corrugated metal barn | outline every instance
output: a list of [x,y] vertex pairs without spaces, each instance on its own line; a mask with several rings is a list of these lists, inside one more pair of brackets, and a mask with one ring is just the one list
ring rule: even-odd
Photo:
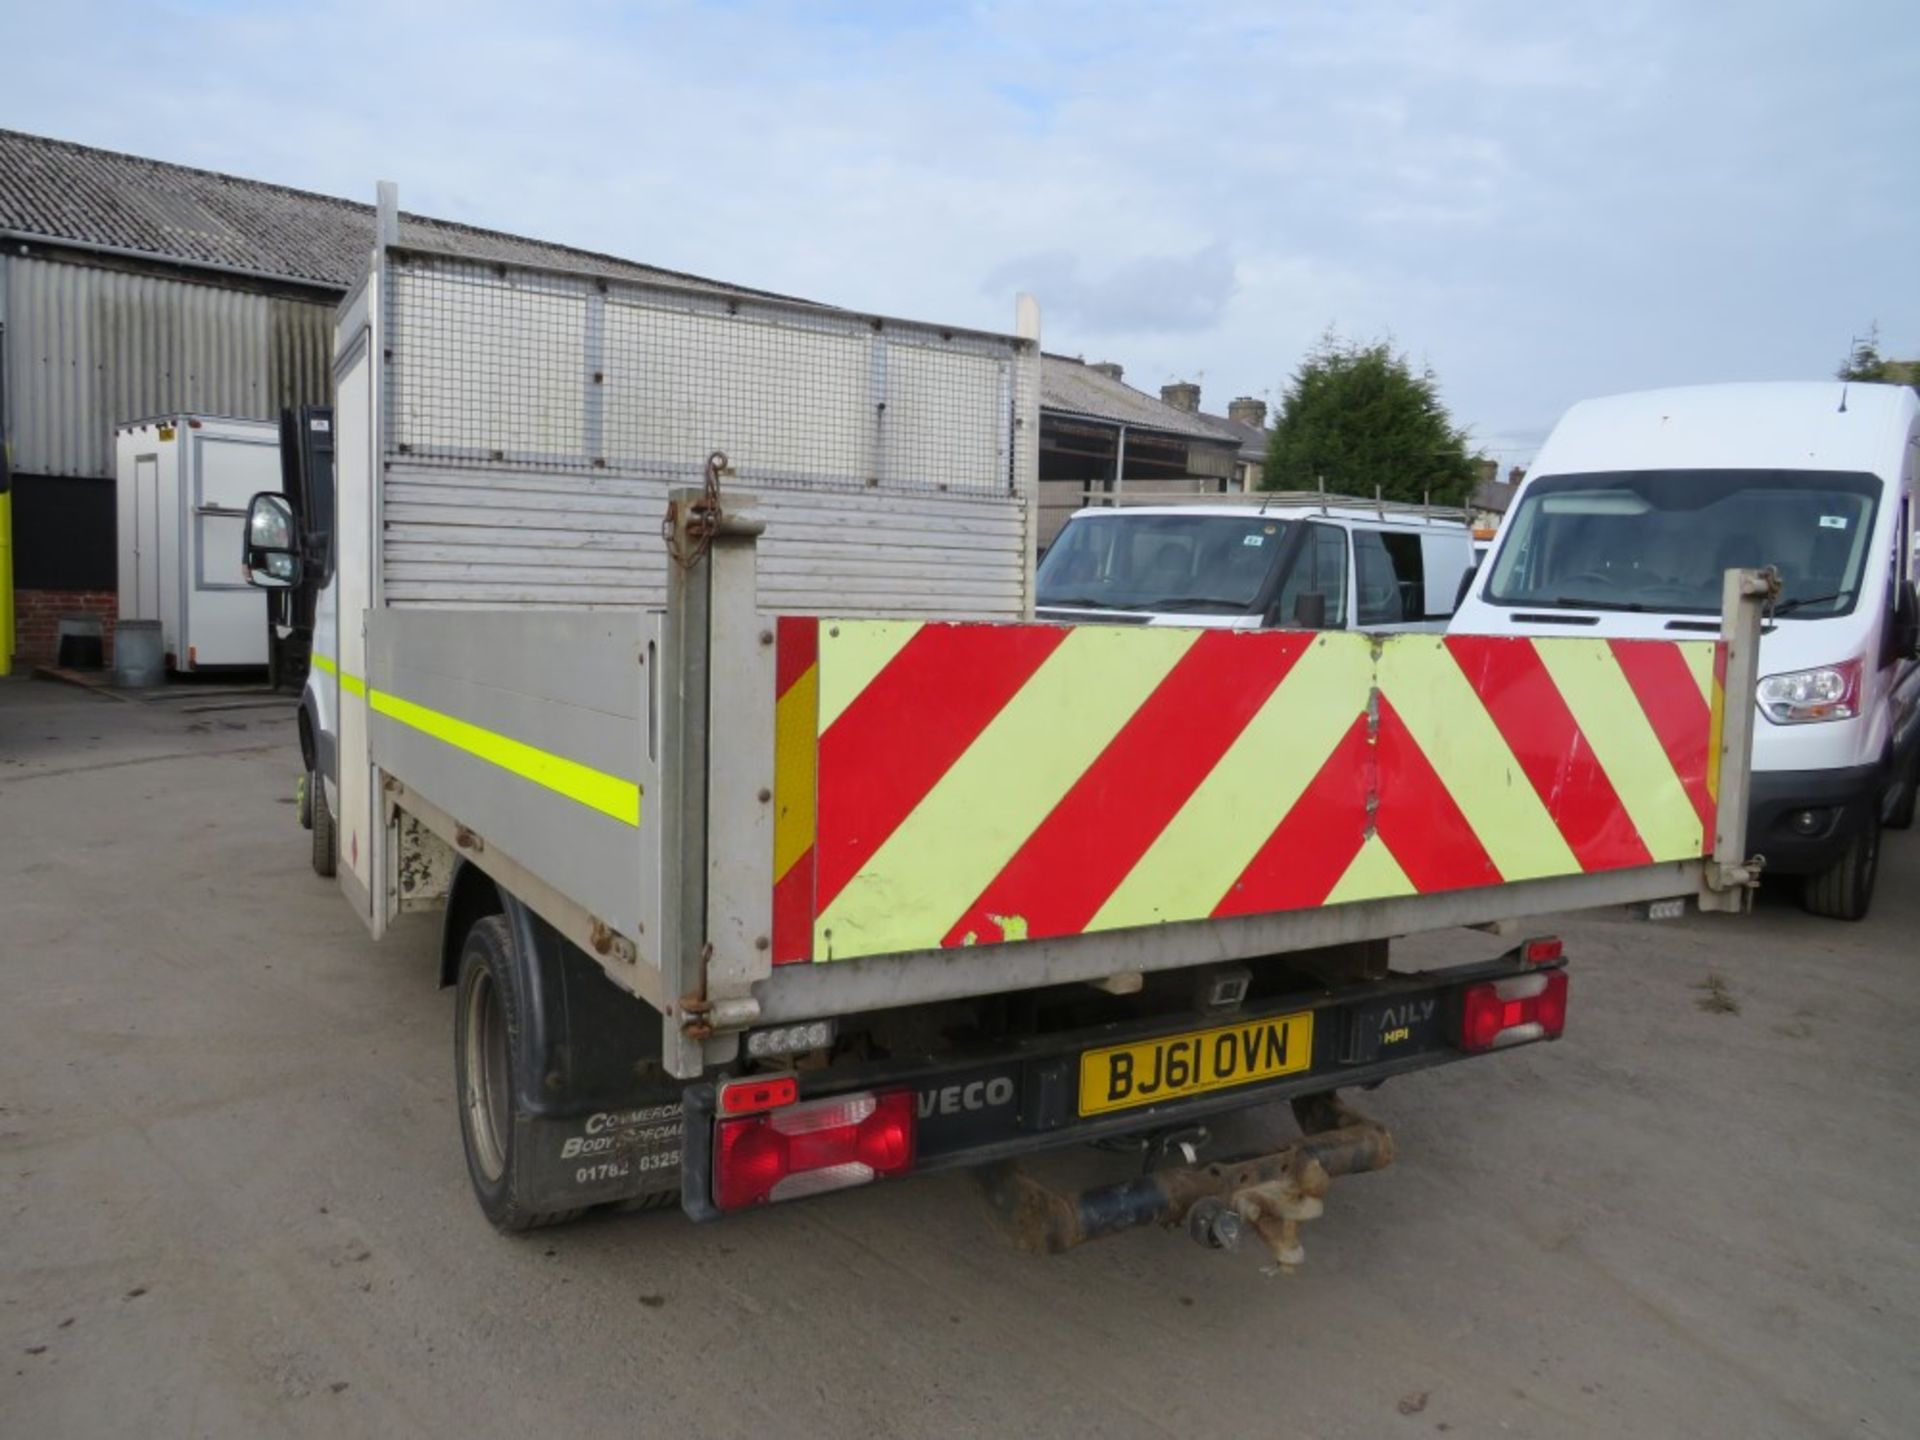
[[[373,206],[10,131],[0,131],[0,430],[11,442],[18,653],[23,660],[50,659],[60,615],[91,612],[111,623],[116,607],[112,430],[128,420],[181,411],[275,420],[283,406],[330,401],[329,357],[334,307],[364,272],[374,230]],[[401,243],[466,256],[722,290],[730,287],[600,255],[420,217],[402,216]]]

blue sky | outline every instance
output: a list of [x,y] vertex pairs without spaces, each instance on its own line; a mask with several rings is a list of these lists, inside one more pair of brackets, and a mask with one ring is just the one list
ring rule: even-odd
[[1920,89],[1920,4],[1490,0],[1443,3],[797,3],[505,4],[61,4],[0,13],[0,52],[10,56],[0,125],[369,200],[377,177],[398,180],[404,207],[867,310],[1009,329],[1017,288],[1038,295],[1049,349],[1119,362],[1142,388],[1197,377],[1214,412],[1240,393],[1273,397],[1322,331],[1392,340],[1435,371],[1457,420],[1502,460],[1523,461],[1564,406],[1586,395],[1678,382],[1824,376],[1872,321],[1890,354],[1920,355]]

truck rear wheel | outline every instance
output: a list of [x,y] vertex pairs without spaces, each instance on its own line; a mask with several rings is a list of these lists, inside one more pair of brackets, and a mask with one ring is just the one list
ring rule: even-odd
[[1809,913],[1826,918],[1856,921],[1865,917],[1870,907],[1876,880],[1881,827],[1878,805],[1872,806],[1866,822],[1849,843],[1841,857],[1827,869],[1806,878],[1802,896],[1803,906]]
[[321,777],[317,771],[310,771],[306,781],[311,818],[311,861],[314,872],[325,879],[336,875],[337,855],[336,828],[334,818],[328,804]]
[[521,1151],[522,1114],[514,1070],[521,1020],[518,995],[511,971],[511,932],[505,916],[491,915],[477,921],[467,933],[460,960],[456,1005],[455,1062],[460,1126],[469,1175],[480,1208],[494,1227],[509,1233],[572,1221],[584,1210],[535,1211],[524,1202]]

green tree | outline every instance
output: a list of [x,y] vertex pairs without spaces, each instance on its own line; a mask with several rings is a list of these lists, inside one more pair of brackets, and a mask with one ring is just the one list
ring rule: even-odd
[[1465,432],[1455,426],[1439,398],[1436,379],[1430,369],[1417,370],[1386,341],[1367,344],[1345,341],[1330,331],[1293,374],[1283,397],[1261,482],[1267,489],[1312,490],[1323,482],[1329,492],[1385,498],[1416,502],[1429,498],[1436,504],[1461,504],[1473,489],[1479,473]]
[[1854,339],[1849,354],[1836,373],[1836,377],[1846,381],[1867,382],[1882,382],[1893,378],[1889,373],[1889,364],[1879,351],[1879,332],[1877,322],[1870,326],[1866,337]]

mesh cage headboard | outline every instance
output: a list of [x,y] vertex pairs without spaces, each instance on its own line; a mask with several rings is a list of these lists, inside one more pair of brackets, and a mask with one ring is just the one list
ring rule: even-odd
[[697,483],[708,452],[725,450],[743,486],[882,491],[1002,499],[1015,493],[1019,445],[1037,443],[1015,424],[1022,387],[1037,382],[1038,359],[1031,341],[891,320],[774,298],[389,250],[385,275],[385,442],[389,459],[484,470],[598,473]]

